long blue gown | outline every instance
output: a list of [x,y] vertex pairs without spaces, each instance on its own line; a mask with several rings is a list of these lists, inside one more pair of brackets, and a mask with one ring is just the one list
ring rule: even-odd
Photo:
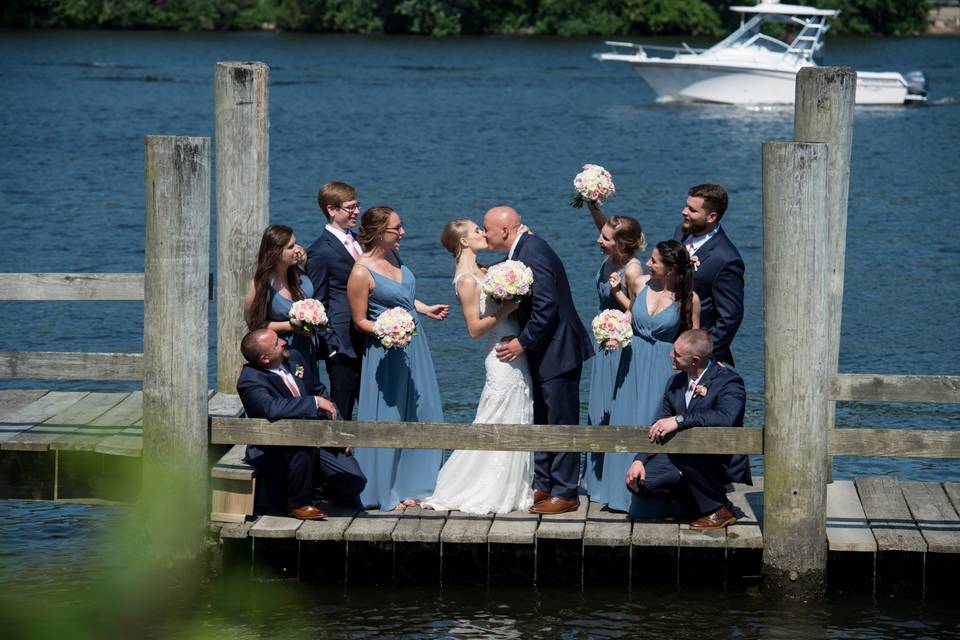
[[[646,299],[648,289],[645,285],[638,294],[632,308],[632,325],[634,335],[629,346],[624,349],[617,372],[609,424],[634,426],[644,429],[652,423],[660,408],[667,383],[673,372],[669,355],[680,328],[679,304],[675,303],[652,316],[649,315]],[[626,473],[636,454],[611,452],[604,455],[602,462],[588,472],[588,483],[591,500],[607,504],[610,509],[629,511],[633,497],[625,485]]]
[[[267,316],[270,321],[280,322],[289,321],[289,314],[293,301],[283,296],[274,288],[270,286]],[[309,337],[297,332],[278,332],[279,337],[283,338],[288,346],[300,352],[308,362],[312,362]],[[315,289],[312,282],[306,274],[300,274],[300,285],[304,298],[313,298]]]
[[[366,336],[362,365],[357,420],[364,421],[444,422],[444,418],[435,371],[426,336],[414,306],[415,294],[415,276],[407,267],[401,264],[401,282],[369,270],[376,284],[369,297],[368,318],[374,322],[384,310],[400,306],[410,312],[417,326],[417,334],[405,349],[385,349],[374,336]],[[388,511],[405,499],[420,499],[432,495],[442,460],[442,451],[434,449],[361,448],[353,451],[368,481],[360,497],[365,507],[378,506]]]

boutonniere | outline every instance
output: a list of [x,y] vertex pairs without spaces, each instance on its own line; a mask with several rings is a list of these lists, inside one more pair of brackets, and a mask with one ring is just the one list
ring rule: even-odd
[[297,365],[293,374],[297,377],[302,379],[304,376],[304,367],[301,365]]
[[691,257],[690,255],[690,263],[693,265],[694,271],[698,271],[700,265],[700,261],[698,257],[696,255],[692,255]]
[[707,387],[699,384],[694,387],[694,395],[705,397],[707,393]]

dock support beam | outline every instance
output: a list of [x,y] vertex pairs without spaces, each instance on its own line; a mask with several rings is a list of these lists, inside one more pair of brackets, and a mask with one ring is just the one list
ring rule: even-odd
[[[807,67],[798,72],[796,85],[794,140],[798,142],[811,142],[826,143],[829,148],[827,176],[827,257],[826,264],[828,283],[828,363],[831,376],[838,372],[844,278],[846,234],[850,168],[857,76],[855,70],[845,67]],[[836,413],[836,401],[829,401],[827,429],[833,429]],[[828,458],[828,483],[832,477],[832,458]]]
[[763,280],[765,344],[765,513],[763,561],[764,588],[773,593],[806,597],[823,594],[826,563],[826,535],[827,413],[829,388],[827,334],[827,181],[828,147],[823,144],[787,142],[763,142]]
[[182,546],[175,552],[186,556],[198,554],[206,531],[208,484],[208,315],[210,219],[210,138],[147,136],[145,140],[145,182],[147,217],[144,289],[143,463],[144,498],[156,512],[171,508],[169,528],[188,529],[169,533],[179,538]]
[[237,380],[243,361],[238,347],[247,330],[242,313],[242,300],[255,270],[260,239],[264,229],[269,223],[269,161],[268,66],[260,62],[218,62],[214,71],[216,157],[217,229],[217,391],[235,394]]

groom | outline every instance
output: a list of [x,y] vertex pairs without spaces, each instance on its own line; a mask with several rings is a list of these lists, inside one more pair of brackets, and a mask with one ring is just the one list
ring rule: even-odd
[[[576,312],[563,263],[543,238],[520,231],[521,217],[513,208],[501,206],[489,210],[484,217],[484,231],[490,250],[506,252],[508,259],[521,261],[532,270],[534,279],[531,296],[522,302],[519,309],[521,334],[506,342],[501,342],[496,346],[497,357],[504,362],[511,362],[526,352],[533,380],[534,424],[579,424],[579,384],[583,362],[594,354],[593,346]],[[534,452],[534,503],[530,510],[537,513],[561,513],[578,509],[577,493],[580,454],[573,452],[562,453]]]

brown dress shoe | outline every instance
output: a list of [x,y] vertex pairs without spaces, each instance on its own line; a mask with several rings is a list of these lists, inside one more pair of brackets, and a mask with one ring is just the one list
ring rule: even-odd
[[721,506],[717,510],[690,523],[690,528],[697,530],[718,530],[736,522],[736,516],[725,506]]
[[317,520],[327,518],[327,513],[315,506],[310,504],[308,504],[297,508],[290,509],[288,513],[292,517],[303,520]]
[[552,496],[547,499],[535,504],[530,508],[530,512],[545,514],[557,514],[578,510],[579,503],[577,499],[564,499],[554,496]]
[[542,501],[549,499],[552,495],[548,492],[540,490],[534,490],[533,495],[533,504],[536,504]]

